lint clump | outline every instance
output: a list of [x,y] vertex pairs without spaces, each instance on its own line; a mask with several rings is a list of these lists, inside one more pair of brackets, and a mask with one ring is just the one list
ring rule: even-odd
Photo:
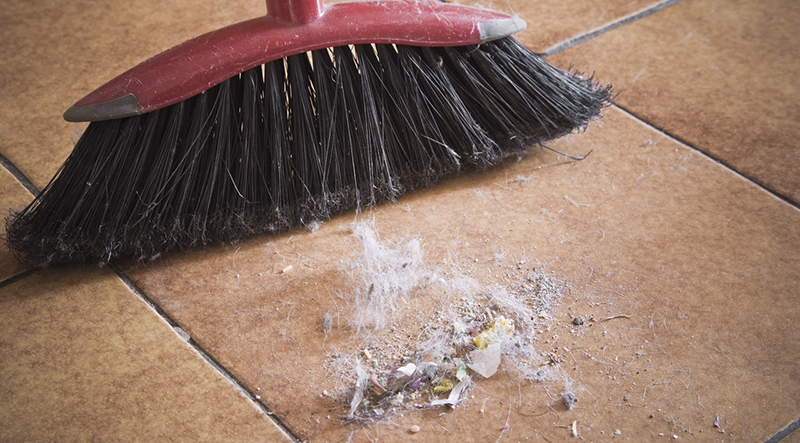
[[422,272],[422,248],[418,239],[413,239],[394,245],[381,242],[370,223],[355,223],[352,228],[353,234],[361,243],[363,250],[350,265],[348,272],[356,283],[355,296],[352,305],[353,310],[350,321],[354,329],[371,328],[380,329],[385,327],[387,318],[395,309],[398,298],[407,297],[419,283]]

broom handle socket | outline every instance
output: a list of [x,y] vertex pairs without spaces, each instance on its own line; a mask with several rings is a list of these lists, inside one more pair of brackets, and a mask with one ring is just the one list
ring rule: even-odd
[[281,20],[299,24],[303,24],[311,22],[315,20],[322,14],[324,7],[323,0],[266,0],[268,15]]

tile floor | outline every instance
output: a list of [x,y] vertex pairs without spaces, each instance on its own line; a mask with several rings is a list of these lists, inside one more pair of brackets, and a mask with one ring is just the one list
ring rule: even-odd
[[[572,426],[582,440],[799,441],[800,385],[799,289],[800,285],[800,107],[795,79],[800,72],[796,32],[800,11],[792,0],[716,0],[646,1],[513,0],[496,7],[520,14],[530,25],[519,39],[557,65],[591,73],[616,87],[616,104],[585,132],[554,142],[552,148],[576,154],[594,151],[585,161],[574,162],[542,149],[486,172],[462,175],[361,214],[344,213],[314,231],[300,230],[218,247],[172,254],[145,264],[118,263],[114,269],[89,267],[29,271],[0,247],[0,441],[144,440],[215,441],[558,441],[571,440]],[[568,286],[541,322],[533,343],[553,377],[540,384],[524,381],[507,363],[491,378],[479,380],[459,408],[406,412],[388,422],[361,427],[340,423],[346,409],[334,397],[344,388],[331,356],[363,357],[362,348],[373,349],[373,360],[392,358],[385,335],[358,336],[347,321],[356,285],[347,269],[362,248],[350,231],[354,220],[369,221],[383,241],[419,239],[427,266],[445,278],[468,275],[483,287],[508,286],[532,271],[546,273]],[[249,1],[144,0],[129,2],[15,0],[0,10],[2,106],[0,208],[21,208],[31,197],[28,187],[42,188],[67,156],[80,125],[63,122],[61,112],[100,83],[150,55],[200,33],[261,13],[264,5]],[[416,290],[389,321],[401,333],[414,328],[416,320],[446,308],[457,299],[431,286]],[[569,389],[579,398],[572,411],[562,407],[559,396]],[[329,334],[321,327],[325,313],[338,314]],[[572,324],[574,316],[587,319],[582,327]]]

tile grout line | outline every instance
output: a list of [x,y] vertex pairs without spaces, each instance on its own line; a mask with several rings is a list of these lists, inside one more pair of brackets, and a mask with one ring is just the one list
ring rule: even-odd
[[29,192],[35,196],[39,195],[40,191],[11,161],[0,153],[0,164],[12,174]]
[[1,281],[0,282],[0,288],[10,285],[30,276],[36,273],[42,269],[38,268],[32,268],[27,270]]
[[697,147],[678,136],[658,127],[651,123],[641,118],[631,111],[618,104],[612,104],[614,106],[639,122],[657,131],[663,135],[700,154],[720,165],[741,178],[747,181],[797,210],[800,210],[800,205],[789,198],[769,188],[765,185],[745,175],[724,161],[705,151]]
[[[33,195],[36,196],[40,193],[39,189],[6,157],[0,152],[0,164]],[[8,278],[0,282],[0,288],[4,287],[17,282],[41,270],[40,268],[32,268]]]
[[[187,343],[197,352],[216,370],[234,385],[242,393],[259,407],[289,438],[298,443],[302,441],[265,405],[232,374],[181,328],[179,324],[151,299],[124,273],[115,266],[110,264],[108,265],[130,290],[146,304],[150,307],[182,337],[188,337]],[[617,28],[638,20],[680,2],[682,0],[667,0],[650,8],[591,32],[560,43],[540,55],[547,58]],[[676,136],[639,117],[631,111],[617,104],[613,105],[641,123],[655,130],[692,150],[697,152],[710,159],[796,209],[800,210],[797,204],[780,194],[744,175],[723,161]],[[35,197],[41,192],[10,160],[0,153],[0,164],[7,170]],[[777,443],[800,428],[800,416],[770,438],[764,443]],[[1,281],[0,288],[13,284],[40,271],[40,268],[32,268]]]
[[[654,129],[666,136],[705,156],[782,201],[796,209],[800,210],[800,205],[792,200],[790,198],[770,189],[765,185],[743,174],[722,160],[675,135],[666,131],[639,117],[631,111],[618,104],[613,105],[641,123]],[[607,32],[645,17],[680,2],[682,0],[667,0],[650,8],[618,21],[592,32],[577,37],[557,45],[541,54],[543,58],[549,57]]]
[[682,0],[666,0],[666,1],[622,19],[596,30],[579,36],[558,44],[554,47],[547,49],[544,53],[540,54],[543,57],[548,57],[603,34],[614,29],[638,20],[680,2]]
[[293,441],[298,443],[302,441],[282,420],[257,398],[255,394],[249,390],[226,368],[222,365],[199,344],[181,328],[177,322],[147,295],[123,272],[113,264],[108,265],[131,291],[145,303],[149,306],[182,337],[187,337],[186,342],[197,352],[217,371],[229,381],[243,394],[258,406],[266,415],[272,419],[273,423],[287,435]]
[[786,437],[790,434],[796,431],[800,428],[800,418],[798,418],[784,428],[769,439],[764,442],[767,443],[776,443]]

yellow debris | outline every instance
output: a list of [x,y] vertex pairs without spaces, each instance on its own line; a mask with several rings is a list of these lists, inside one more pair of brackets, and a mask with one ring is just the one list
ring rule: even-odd
[[448,379],[444,379],[435,387],[434,388],[434,392],[446,392],[452,390],[454,386],[453,385],[452,381]]
[[515,328],[513,320],[500,316],[489,327],[479,334],[475,336],[473,340],[478,349],[484,350],[490,345],[496,343],[501,343],[506,338],[512,335]]

